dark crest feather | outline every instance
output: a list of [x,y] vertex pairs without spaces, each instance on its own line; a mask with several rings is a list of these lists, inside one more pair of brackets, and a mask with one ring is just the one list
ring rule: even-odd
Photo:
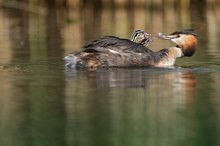
[[195,29],[184,29],[182,30],[176,31],[170,34],[171,35],[184,34],[190,34],[196,36],[194,37],[198,37],[198,34],[193,30]]

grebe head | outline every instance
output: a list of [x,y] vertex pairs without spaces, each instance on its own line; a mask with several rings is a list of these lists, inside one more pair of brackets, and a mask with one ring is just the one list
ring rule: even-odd
[[188,57],[192,56],[195,52],[197,43],[198,42],[197,38],[197,34],[195,33],[193,29],[185,29],[183,30],[174,32],[169,35],[165,35],[160,33],[158,35],[159,38],[171,40],[173,42],[177,44],[177,47],[181,48],[183,55],[184,56],[188,56]]

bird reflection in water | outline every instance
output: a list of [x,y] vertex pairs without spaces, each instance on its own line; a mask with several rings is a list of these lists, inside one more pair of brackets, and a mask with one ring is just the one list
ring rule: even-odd
[[[77,81],[77,88],[82,87],[81,89],[85,91],[85,89],[92,89],[96,90],[107,89],[112,90],[115,88],[131,88],[142,89],[147,92],[156,94],[165,95],[169,92],[179,97],[182,94],[189,94],[186,92],[193,92],[195,88],[196,84],[195,76],[194,71],[188,68],[183,68],[175,67],[173,68],[157,68],[135,69],[117,69],[101,70],[98,72],[85,71],[72,73],[67,73],[67,86],[70,90],[70,92],[74,92],[72,90],[76,85],[72,80],[71,82],[71,76],[77,76],[77,78],[72,78]],[[81,91],[76,91],[79,92]]]

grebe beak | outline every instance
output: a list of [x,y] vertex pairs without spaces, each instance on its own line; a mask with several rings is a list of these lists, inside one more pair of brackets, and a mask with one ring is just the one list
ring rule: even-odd
[[161,39],[170,40],[175,39],[180,37],[180,35],[178,34],[171,35],[173,34],[169,35],[167,35],[160,33],[158,33],[156,37],[160,38]]

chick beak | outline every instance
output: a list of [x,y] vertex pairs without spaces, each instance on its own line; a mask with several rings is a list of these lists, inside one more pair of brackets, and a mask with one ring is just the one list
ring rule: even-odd
[[144,35],[145,38],[147,38],[151,37],[151,34],[145,32]]

